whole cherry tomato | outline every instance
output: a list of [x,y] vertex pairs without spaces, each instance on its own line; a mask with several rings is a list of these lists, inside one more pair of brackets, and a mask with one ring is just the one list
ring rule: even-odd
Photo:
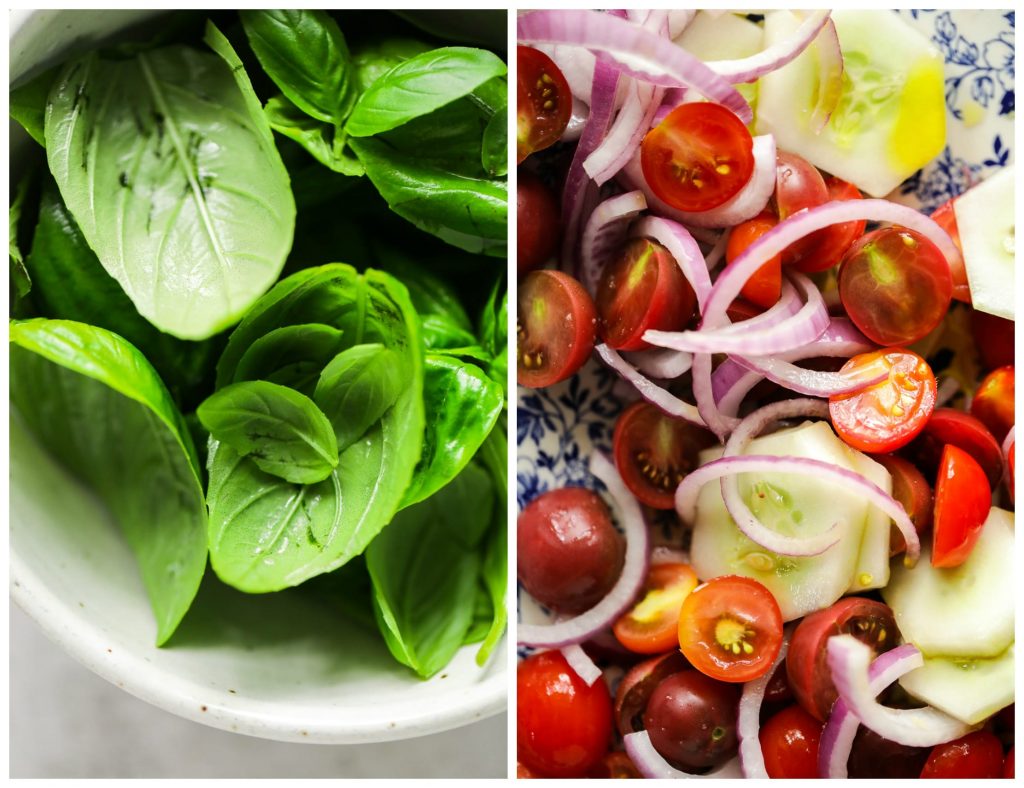
[[560,229],[560,209],[555,197],[541,179],[530,171],[521,168],[518,173],[517,200],[517,272],[522,276],[546,262],[554,253],[558,245]]
[[759,735],[767,773],[770,778],[805,778],[812,779],[818,777],[818,753],[823,723],[811,716],[800,705],[792,705],[772,716],[760,729]]
[[1009,365],[993,370],[980,383],[971,402],[971,414],[985,424],[997,441],[1002,441],[1015,422],[1015,413],[1014,398],[1015,386],[1014,365]]
[[1003,776],[1004,762],[1002,748],[997,737],[989,731],[979,730],[968,734],[954,741],[939,745],[933,748],[921,773],[921,778],[946,778],[975,779],[998,778]]

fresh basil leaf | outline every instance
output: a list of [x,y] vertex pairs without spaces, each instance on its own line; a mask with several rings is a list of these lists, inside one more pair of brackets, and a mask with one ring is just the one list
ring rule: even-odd
[[312,484],[325,480],[338,464],[338,448],[330,422],[313,401],[301,393],[274,383],[258,380],[235,383],[212,394],[197,409],[198,418],[214,439],[228,445],[239,455],[250,457],[262,471],[298,484]]
[[362,436],[394,404],[407,381],[398,353],[376,342],[351,347],[338,354],[322,371],[313,398],[326,415],[334,430],[339,449],[343,451]]
[[413,119],[430,113],[472,92],[486,82],[507,72],[504,62],[494,54],[486,50],[464,47],[444,47],[421,54],[401,63],[372,83],[359,98],[346,125],[346,130],[351,136],[366,137],[396,128]]
[[47,98],[59,68],[55,67],[43,72],[24,84],[10,91],[9,99],[10,103],[9,111],[12,118],[19,123],[36,142],[45,147],[45,136],[44,127]]
[[461,646],[473,620],[477,579],[481,560],[476,540],[479,536],[477,521],[486,521],[493,505],[494,494],[487,473],[471,464],[455,480],[436,495],[399,513],[392,522],[367,548],[366,559],[374,591],[374,607],[380,629],[393,655],[425,678],[432,676],[447,664]]
[[14,288],[14,293],[17,299],[23,298],[32,290],[32,281],[21,250],[19,236],[19,230],[22,220],[23,210],[27,195],[32,183],[32,175],[27,175],[20,180],[9,210],[9,241],[10,275]]
[[507,184],[503,181],[462,176],[422,161],[414,155],[400,153],[385,142],[375,138],[351,139],[350,143],[366,170],[367,174],[393,211],[423,230],[437,236],[448,243],[471,252],[481,252],[490,256],[504,257],[507,252]]
[[414,157],[418,162],[438,168],[450,173],[476,178],[484,177],[485,173],[481,166],[482,139],[487,125],[487,117],[475,103],[463,97],[431,113],[414,119],[399,127],[375,137],[401,154]]
[[240,16],[250,45],[263,68],[286,97],[306,114],[320,121],[335,125],[342,123],[349,114],[354,97],[350,82],[349,50],[344,37],[336,22],[325,11],[289,9],[285,10],[242,10]]
[[234,374],[233,382],[248,380],[264,380],[290,387],[311,397],[322,370],[341,351],[343,333],[332,326],[319,323],[309,323],[282,327],[271,331],[254,341],[241,358]]
[[358,160],[345,149],[346,134],[337,126],[320,121],[305,114],[284,96],[275,96],[266,103],[265,111],[268,121],[272,129],[298,143],[319,162],[333,171],[347,176],[360,176],[364,174],[364,169]]
[[490,629],[493,618],[493,613],[489,593],[482,583],[478,582],[474,598],[474,604],[472,622],[463,639],[463,645],[469,645],[481,642],[485,639]]
[[172,635],[194,598],[205,570],[207,553],[206,524],[207,514],[196,455],[188,429],[155,370],[135,348],[113,332],[71,321],[37,319],[11,322],[11,397],[21,415],[41,443],[76,475],[92,487],[110,509],[136,557],[157,624],[156,643],[161,646]]
[[482,141],[481,161],[484,171],[491,177],[498,177],[507,175],[508,165],[507,108],[502,108],[491,117],[484,131]]
[[477,367],[451,357],[431,353],[426,356],[423,396],[426,410],[431,416],[426,425],[422,455],[403,501],[403,506],[409,506],[432,496],[462,472],[491,431],[503,407],[504,399],[501,387],[490,379]]
[[64,66],[50,93],[45,126],[48,160],[65,202],[106,270],[118,281],[141,314],[161,330],[184,339],[203,339],[236,322],[277,277],[292,242],[295,210],[286,172],[273,143],[272,134],[239,60],[216,29],[209,26],[206,37],[221,57],[180,45],[144,52],[129,60],[103,60],[95,52]]
[[372,246],[380,267],[396,276],[407,288],[414,307],[421,318],[438,317],[446,319],[447,324],[464,331],[472,338],[472,324],[456,292],[445,280],[428,270],[421,256],[414,257],[411,252],[400,248],[394,244],[377,241]]
[[490,598],[493,617],[487,634],[476,656],[477,665],[484,665],[499,642],[507,626],[507,608],[505,602],[508,581],[507,482],[507,416],[503,413],[482,447],[478,456],[488,470],[497,493],[492,526],[486,538],[484,557],[481,572],[481,578]]
[[495,114],[507,109],[508,93],[508,85],[506,76],[502,75],[483,83],[466,97],[480,108],[488,118],[492,118]]
[[256,303],[232,334],[218,365],[218,381],[231,380],[241,357],[258,338],[278,327],[314,322],[326,323],[343,332],[343,341],[350,345],[378,342],[397,353],[408,381],[395,403],[361,439],[340,453],[338,466],[328,479],[315,485],[295,485],[262,472],[255,463],[216,441],[211,442],[209,491],[211,562],[221,580],[245,592],[267,592],[298,584],[311,577],[334,570],[362,552],[392,518],[410,481],[421,451],[424,430],[423,361],[417,318],[404,287],[389,275],[371,269],[360,275],[349,265],[333,264],[298,272],[280,282]]
[[[488,375],[501,385],[507,396],[508,351],[507,332],[507,292],[503,280],[499,280],[492,290],[487,303],[481,313],[478,329],[481,344],[491,355],[488,365]],[[500,303],[498,299],[498,293],[502,293]]]
[[432,49],[431,45],[415,39],[390,36],[384,38],[360,42],[352,47],[351,62],[353,69],[353,80],[358,93],[362,94],[375,82],[402,62],[428,51]]
[[464,351],[461,355],[486,361],[491,357],[483,349],[479,347],[473,334],[457,325],[448,316],[435,314],[422,317],[422,333],[426,350],[436,353],[444,353],[450,355],[459,350]]

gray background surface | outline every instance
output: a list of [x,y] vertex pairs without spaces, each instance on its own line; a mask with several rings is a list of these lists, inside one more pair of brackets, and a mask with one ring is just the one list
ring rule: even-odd
[[410,740],[373,745],[331,746],[282,743],[228,733],[185,720],[134,698],[78,664],[52,643],[17,606],[10,603],[10,776],[14,778],[59,777],[99,778],[134,777],[280,778],[375,777],[505,777],[506,721],[503,714],[458,730]]

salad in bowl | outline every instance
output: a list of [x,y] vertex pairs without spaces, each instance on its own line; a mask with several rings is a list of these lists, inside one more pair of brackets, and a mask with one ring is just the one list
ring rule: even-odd
[[1014,633],[1014,228],[1012,12],[882,11],[630,11],[536,10],[518,16],[518,558],[518,770],[523,777],[1000,777],[1013,775]]

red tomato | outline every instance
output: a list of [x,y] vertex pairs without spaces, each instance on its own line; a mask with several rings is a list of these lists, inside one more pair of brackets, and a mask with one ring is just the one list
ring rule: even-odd
[[527,170],[520,169],[518,174],[517,197],[517,273],[522,276],[546,262],[553,255],[558,244],[560,231],[560,209],[555,197],[540,178]]
[[[781,254],[773,257],[756,271],[747,281],[741,291],[741,296],[757,306],[767,309],[779,301],[781,290],[781,267],[782,259]],[[768,211],[764,211],[756,217],[740,224],[731,230],[726,250],[727,265],[731,263],[755,241],[772,229],[777,223],[777,219]]]
[[[953,206],[955,198],[951,198],[944,203],[931,214],[931,218],[944,230],[949,234],[955,245],[962,251],[962,244],[960,239],[958,227]],[[971,296],[965,268],[962,261],[950,261],[950,265],[953,287],[952,298],[971,304]]]
[[602,761],[595,766],[587,776],[596,779],[641,779],[642,776],[627,754],[621,751],[615,751],[607,754]]
[[1015,390],[1014,365],[999,368],[988,374],[978,386],[971,404],[971,414],[982,422],[991,432],[996,440],[1001,441],[1015,422],[1014,394]]
[[690,212],[706,211],[721,205],[736,195],[750,179],[754,166],[751,135],[740,119],[724,106],[708,102],[693,102],[679,105],[661,123],[646,134],[641,145],[641,165],[645,180],[659,198],[678,210]]
[[[892,495],[903,507],[920,536],[931,524],[933,512],[934,499],[931,487],[925,477],[917,467],[905,459],[892,455],[882,455],[873,457],[889,471],[893,484]],[[906,551],[906,545],[903,535],[896,526],[892,524],[890,539],[890,556]]]
[[579,282],[567,274],[552,270],[539,270],[531,273],[520,283],[518,294],[517,333],[517,380],[520,385],[533,388],[545,387],[566,379],[575,374],[589,357],[593,349],[596,330],[596,312],[592,299]]
[[[813,273],[826,270],[838,264],[855,241],[865,234],[866,221],[854,221],[834,225],[815,232],[808,237],[815,240],[813,247],[794,264],[797,269],[805,273]],[[856,187],[849,183],[833,176],[825,178],[829,201],[845,201],[861,199],[862,195]]]
[[842,368],[842,372],[851,373],[861,370],[866,374],[869,367],[879,365],[888,371],[888,377],[876,384],[850,394],[834,395],[828,400],[833,425],[840,437],[853,448],[870,453],[883,453],[892,451],[908,443],[922,431],[934,408],[936,397],[936,383],[934,375],[925,360],[911,351],[902,349],[885,349],[852,357]]
[[869,339],[883,346],[908,345],[926,336],[942,321],[948,311],[952,290],[952,280],[948,263],[940,250],[928,239],[916,232],[897,227],[889,227],[866,234],[854,243],[843,258],[839,268],[838,283],[839,294],[847,315]]
[[789,684],[785,662],[783,661],[776,669],[766,687],[763,702],[764,705],[781,703],[792,699],[793,695],[792,690]]
[[991,491],[984,471],[971,455],[954,445],[946,445],[943,452],[936,484],[933,543],[931,562],[934,567],[949,568],[961,565],[972,552],[991,507]]
[[927,474],[934,474],[938,469],[943,448],[947,444],[955,445],[970,454],[983,467],[990,487],[996,487],[1002,475],[1002,458],[1000,444],[979,419],[953,408],[937,408],[932,414],[920,436],[907,449],[907,453],[917,466]]
[[711,433],[682,419],[671,417],[649,403],[638,401],[629,406],[620,416],[616,424],[613,439],[613,452],[615,464],[629,490],[644,504],[656,509],[674,509],[674,493],[679,483],[697,464],[697,454],[717,441]]
[[899,635],[891,608],[879,602],[861,597],[846,597],[827,608],[804,617],[793,632],[786,661],[789,684],[799,704],[810,714],[821,722],[825,722],[838,695],[827,664],[826,644],[829,637],[839,634],[850,634],[870,646],[877,654],[897,646]]
[[540,775],[521,763],[517,762],[517,779],[542,779],[544,775]]
[[596,301],[601,336],[610,347],[623,350],[638,350],[650,347],[642,338],[644,332],[651,329],[672,331],[681,329],[690,321],[696,307],[696,296],[672,255],[662,246],[648,239],[638,238],[629,242],[615,260],[606,266],[599,283]]
[[664,679],[673,674],[690,668],[679,650],[675,649],[669,653],[648,659],[632,667],[618,684],[614,704],[614,715],[616,726],[620,735],[624,736],[643,729],[643,716],[653,691]]
[[989,731],[979,730],[968,734],[951,742],[939,745],[933,748],[921,773],[921,778],[977,778],[1002,778],[1004,768],[1002,747],[997,737]]
[[521,163],[529,154],[553,145],[562,135],[571,117],[572,111],[572,93],[562,72],[547,55],[531,47],[517,46],[518,81],[517,120],[517,163]]
[[550,777],[583,777],[606,754],[612,735],[612,706],[607,686],[600,680],[589,686],[573,671],[559,651],[550,651],[533,655],[520,663],[517,672],[517,730],[518,760],[530,769]]
[[644,594],[631,610],[616,621],[613,628],[616,638],[631,651],[642,654],[659,654],[670,650],[676,646],[679,615],[684,599],[698,584],[697,576],[689,565],[678,563],[652,565],[646,580]]
[[729,575],[714,578],[698,587],[684,600],[679,619],[679,643],[684,656],[700,671],[713,678],[728,682],[746,682],[765,674],[772,666],[782,644],[782,618],[778,604],[768,589],[752,578]]
[[1007,753],[1002,776],[1008,779],[1013,779],[1015,775],[1014,765],[1015,767],[1015,749],[1011,746],[1010,750]]
[[1015,494],[1015,439],[1010,445],[1007,454],[1007,458],[1009,469],[1008,487],[1011,499],[1011,501],[1014,500]]
[[798,705],[791,705],[773,716],[760,728],[759,735],[768,778],[801,778],[812,779],[818,777],[818,753],[823,724]]
[[971,327],[974,344],[978,351],[985,370],[991,370],[1000,367],[1014,364],[1014,334],[1015,322],[977,310],[971,310]]
[[[781,151],[777,154],[776,187],[773,200],[779,221],[784,220],[801,210],[817,207],[828,201],[829,193],[821,174],[815,167],[798,155]],[[787,265],[798,265],[813,253],[821,237],[816,232],[793,243],[782,252],[782,262]]]

